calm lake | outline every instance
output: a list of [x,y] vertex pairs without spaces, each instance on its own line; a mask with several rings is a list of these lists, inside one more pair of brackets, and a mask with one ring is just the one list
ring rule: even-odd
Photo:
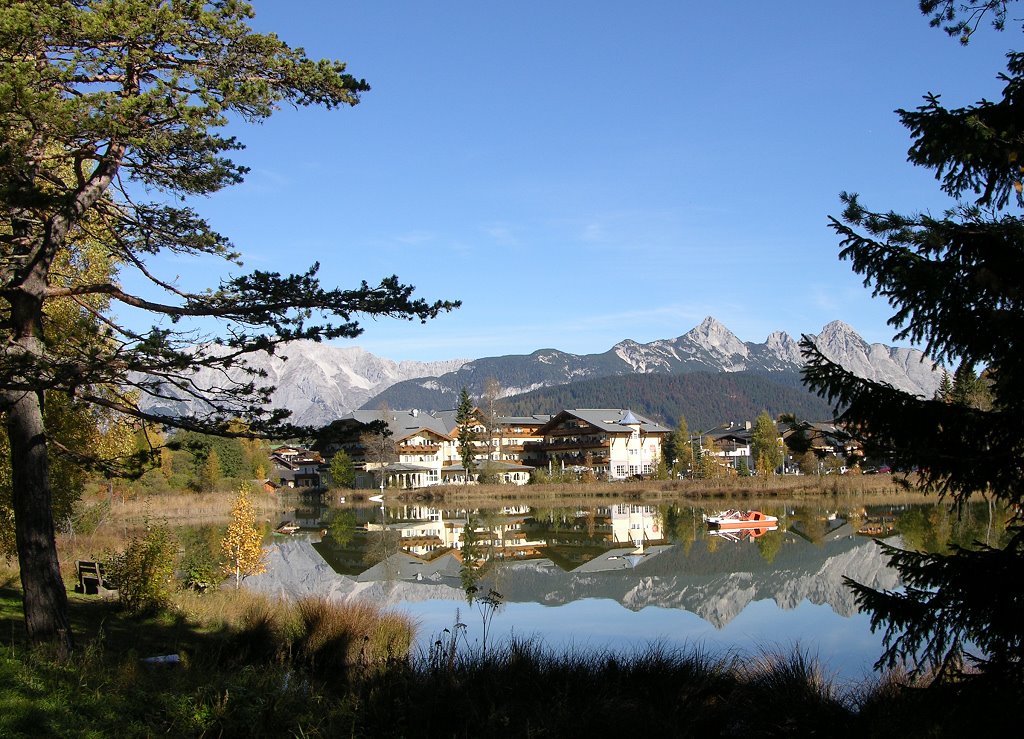
[[[843,580],[848,577],[876,588],[897,589],[901,585],[875,540],[936,552],[948,542],[994,541],[1003,519],[983,502],[956,511],[943,504],[872,504],[847,498],[840,504],[764,505],[758,509],[779,519],[776,529],[715,534],[703,521],[720,507],[696,507],[687,502],[651,505],[629,501],[577,507],[540,507],[526,503],[505,505],[499,509],[447,509],[423,505],[390,505],[354,509],[298,508],[294,520],[304,528],[294,536],[275,536],[270,546],[268,573],[246,581],[254,590],[297,597],[316,595],[338,600],[365,599],[410,615],[419,626],[417,640],[424,653],[437,638],[458,632],[462,649],[481,648],[485,635],[489,646],[511,638],[534,638],[553,650],[628,652],[652,646],[694,648],[713,654],[791,653],[795,646],[818,658],[827,671],[845,683],[867,678],[881,650],[881,634],[873,634]],[[476,587],[474,603],[467,602],[466,587]]]

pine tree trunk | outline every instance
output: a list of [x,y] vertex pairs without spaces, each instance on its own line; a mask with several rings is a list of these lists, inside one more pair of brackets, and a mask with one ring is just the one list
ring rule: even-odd
[[23,603],[26,629],[31,643],[54,642],[61,654],[69,654],[74,646],[68,615],[67,593],[61,574],[56,547],[48,469],[47,447],[43,422],[41,396],[35,392],[21,392],[7,391],[7,429],[10,443],[16,542],[23,590]]

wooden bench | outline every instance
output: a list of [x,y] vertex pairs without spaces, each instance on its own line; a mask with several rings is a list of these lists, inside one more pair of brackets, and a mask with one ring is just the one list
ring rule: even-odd
[[107,578],[103,564],[95,561],[77,561],[77,567],[78,583],[75,587],[75,592],[91,595],[101,595],[105,596],[115,593],[116,589]]

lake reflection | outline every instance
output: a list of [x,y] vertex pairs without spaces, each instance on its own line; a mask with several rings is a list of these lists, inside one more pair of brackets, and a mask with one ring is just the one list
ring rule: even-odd
[[[865,676],[881,652],[880,636],[871,634],[867,616],[859,613],[844,576],[883,590],[901,585],[871,536],[891,536],[890,543],[900,543],[903,534],[919,545],[922,521],[947,522],[952,514],[941,506],[866,506],[848,503],[845,511],[814,506],[761,508],[779,519],[779,529],[754,536],[744,533],[728,538],[711,536],[702,515],[716,511],[681,505],[657,506],[626,503],[572,509],[511,506],[498,510],[450,510],[418,505],[360,509],[341,515],[320,511],[315,524],[329,532],[320,543],[283,539],[272,548],[268,574],[249,580],[253,588],[296,596],[315,594],[342,600],[365,598],[410,614],[419,624],[418,638],[423,649],[459,618],[466,626],[466,643],[479,645],[485,609],[467,602],[465,587],[474,586],[477,594],[500,592],[502,604],[491,622],[489,640],[530,636],[557,650],[635,650],[656,643],[669,647],[700,647],[712,653],[790,651],[796,645],[819,657],[828,670],[850,681]],[[900,520],[908,521],[901,535]]]

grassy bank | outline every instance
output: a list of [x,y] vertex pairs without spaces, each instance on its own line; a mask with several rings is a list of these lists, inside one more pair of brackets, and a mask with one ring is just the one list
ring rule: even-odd
[[[894,677],[860,686],[836,686],[814,660],[801,653],[742,661],[654,647],[635,655],[551,653],[535,642],[515,642],[492,647],[485,658],[443,632],[427,655],[410,651],[411,623],[371,607],[331,605],[316,601],[288,605],[230,591],[179,597],[172,608],[150,618],[129,618],[111,603],[72,594],[71,612],[80,647],[67,663],[23,644],[19,594],[7,578],[0,592],[0,736],[154,736],[549,737],[650,733],[663,736],[959,736],[1012,709],[1005,691],[950,695],[938,690],[919,690]],[[145,658],[175,654],[176,662],[147,662]]]
[[[396,502],[433,502],[439,505],[462,506],[506,505],[510,501],[525,503],[605,504],[627,500],[641,500],[649,502],[742,500],[800,501],[850,497],[864,497],[905,502],[924,500],[923,496],[900,484],[891,475],[848,475],[844,476],[785,476],[663,481],[652,480],[618,483],[562,483],[520,486],[503,485],[439,486],[408,491],[390,489],[385,491],[385,499]],[[88,507],[106,503],[108,521],[120,525],[137,525],[147,518],[175,522],[226,522],[234,493],[214,493],[170,492],[157,495],[109,499],[101,494],[83,501]],[[287,496],[262,493],[253,497],[259,518],[276,521],[293,503]],[[375,490],[338,490],[333,497],[344,496],[349,504],[366,504]]]
[[[740,501],[803,501],[858,497],[882,500],[923,501],[924,496],[892,475],[802,476],[746,477],[685,480],[539,484],[520,487],[504,485],[440,486],[410,491],[385,491],[385,498],[406,502],[429,501],[445,505],[473,506],[502,505],[511,501],[550,504],[555,501],[562,503],[601,505],[628,500],[642,501],[646,503]],[[353,491],[348,498],[357,500],[373,493],[364,491]]]
[[[223,522],[227,520],[236,492],[220,492],[198,493],[187,491],[173,491],[150,495],[110,496],[102,491],[95,491],[90,495],[83,496],[82,505],[87,508],[102,507],[102,512],[98,514],[104,522],[122,525],[138,525],[147,519],[173,522],[203,523]],[[284,497],[262,493],[252,497],[257,515],[268,520],[275,519],[285,507]]]

